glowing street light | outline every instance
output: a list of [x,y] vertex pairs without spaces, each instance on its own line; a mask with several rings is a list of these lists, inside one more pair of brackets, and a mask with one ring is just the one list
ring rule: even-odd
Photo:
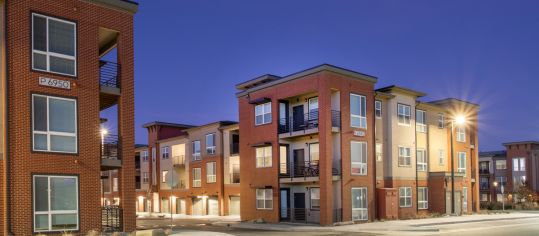
[[454,185],[455,187],[454,178],[454,158],[455,160],[454,153],[454,142],[453,138],[455,125],[461,126],[465,124],[467,120],[465,116],[461,114],[455,116],[453,120],[451,122],[451,136],[450,134],[451,140],[451,213],[455,215],[455,194]]
[[456,115],[455,122],[457,125],[462,125],[466,123],[466,119],[465,116],[461,115],[458,115],[457,117]]

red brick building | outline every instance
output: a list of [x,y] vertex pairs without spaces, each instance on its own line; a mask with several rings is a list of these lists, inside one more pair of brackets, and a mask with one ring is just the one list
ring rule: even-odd
[[[119,206],[122,214],[116,228],[102,228],[102,219],[100,175],[103,170],[117,170],[119,195],[123,199],[134,199],[134,161],[132,157],[134,141],[133,15],[137,10],[137,4],[129,1],[113,0],[82,1],[78,0],[12,0],[0,1],[2,33],[1,85],[3,106],[1,120],[3,133],[0,166],[1,179],[0,220],[1,235],[29,235],[39,232],[72,232],[83,234],[91,230],[109,229],[131,231],[135,229],[135,205],[133,200],[120,201]],[[101,134],[100,111],[116,105],[121,123],[117,124],[117,136]],[[111,51],[116,51],[114,62],[107,62],[101,59]]]

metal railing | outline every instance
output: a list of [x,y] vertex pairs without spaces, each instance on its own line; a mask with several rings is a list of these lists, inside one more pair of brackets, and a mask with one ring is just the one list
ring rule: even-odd
[[230,183],[232,184],[236,184],[240,183],[240,173],[238,172],[234,172],[230,173]]
[[105,232],[120,232],[123,230],[122,219],[123,211],[121,207],[114,205],[110,205],[112,206],[106,206],[102,207],[102,230]]
[[230,146],[230,155],[240,154],[239,153],[239,143],[231,143]]
[[99,61],[100,65],[100,85],[106,87],[120,88],[120,64],[113,62],[101,60]]
[[343,220],[342,213],[342,208],[337,208],[339,209],[334,209],[333,212],[333,223],[341,222],[343,221],[342,218]]
[[[314,177],[319,177],[319,165],[318,161],[307,161],[307,162],[296,165],[293,163],[280,163],[279,174],[281,178]],[[332,175],[337,176],[341,174],[339,168],[332,168]]]
[[101,158],[104,159],[114,159],[121,160],[121,154],[120,156],[121,150],[120,139],[118,135],[112,135],[108,134],[103,136],[101,142]]
[[479,174],[490,174],[490,173],[489,169],[479,169]]
[[173,165],[177,167],[180,166],[185,165],[185,155],[177,155],[179,156],[174,156],[172,157]]
[[[318,128],[319,124],[319,110],[314,110],[310,112],[303,114],[303,118],[299,118],[292,116],[284,118],[279,119],[278,132],[279,134],[296,132],[297,131],[303,131]],[[332,127],[341,127],[340,111],[331,110],[331,117]]]
[[171,188],[175,189],[186,189],[185,180],[181,180],[181,178],[178,183]]

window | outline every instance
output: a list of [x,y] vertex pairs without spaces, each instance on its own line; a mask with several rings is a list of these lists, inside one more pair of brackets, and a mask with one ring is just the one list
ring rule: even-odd
[[269,210],[273,209],[273,190],[271,189],[256,189],[256,208],[258,209]]
[[496,178],[496,182],[498,183],[497,191],[500,192],[501,190],[501,186],[504,186],[505,187],[507,183],[507,177],[503,177],[499,176],[498,177],[494,177]]
[[262,147],[256,148],[256,167],[258,168],[271,167],[272,165],[272,147],[270,146],[265,146],[267,147]]
[[507,198],[504,198],[504,194],[496,194],[496,198],[497,202],[500,202],[501,203],[504,199],[507,200]]
[[418,171],[427,171],[427,160],[426,151],[422,149],[418,149],[416,152],[417,158],[417,167]]
[[317,165],[319,161],[319,143],[310,143],[309,146],[309,159],[312,165]]
[[351,144],[351,174],[354,175],[366,175],[367,173],[367,143],[365,142],[360,142],[352,141]]
[[143,162],[148,162],[148,151],[142,151],[142,156]]
[[170,155],[169,152],[169,148],[170,147],[166,146],[162,148],[162,159],[169,159]]
[[163,172],[162,170],[162,183],[166,183],[167,181],[168,170],[164,170]]
[[411,164],[411,149],[408,147],[403,147],[399,146],[398,148],[399,150],[398,165],[401,166],[410,166]]
[[513,171],[525,171],[525,158],[523,157],[515,157],[517,158],[513,158]]
[[456,140],[458,142],[466,142],[466,140],[465,127],[463,126],[457,126],[456,129],[456,137],[457,135]]
[[411,187],[400,187],[399,190],[399,206],[402,207],[411,207],[412,205],[412,192]]
[[309,98],[308,101],[308,115],[307,119],[310,121],[317,121],[318,119],[318,110],[319,106],[318,101],[318,97],[313,97],[315,98]]
[[428,188],[426,187],[418,187],[418,208],[421,209],[428,209]]
[[359,187],[361,188],[353,188],[351,189],[352,199],[351,197],[352,205],[352,220],[356,221],[363,220],[368,220],[368,215],[367,194],[367,188],[363,187]]
[[79,214],[78,177],[74,176],[59,176],[33,175],[33,220],[35,232],[54,231],[58,231],[79,230]]
[[271,115],[271,102],[268,102],[268,103],[257,105],[255,107],[255,125],[262,125],[271,123],[272,116]]
[[215,154],[216,150],[215,139],[215,134],[213,133],[211,134],[207,134],[206,137],[206,148],[207,154],[211,155]]
[[350,105],[351,123],[351,127],[359,128],[363,128],[366,129],[367,127],[366,112],[366,97],[364,96],[354,94],[350,94]]
[[481,193],[480,196],[480,201],[489,201],[490,197],[489,194],[483,193]]
[[382,102],[377,100],[376,102],[375,100],[375,117],[379,119],[383,118],[382,117]]
[[458,163],[457,172],[466,173],[466,153],[464,152],[458,152]]
[[440,166],[444,166],[445,164],[445,150],[441,149],[439,149],[438,152],[438,158],[439,164]]
[[193,168],[193,187],[201,187],[201,168]]
[[438,113],[438,128],[442,129],[445,128],[445,118],[443,113]]
[[489,177],[480,177],[480,190],[488,190],[490,185],[489,181]]
[[33,128],[33,151],[40,151],[57,152],[68,153],[77,153],[78,149],[77,138],[77,100],[71,99],[33,94],[32,96]]
[[463,187],[463,191],[462,189],[463,194],[462,207],[463,212],[467,212],[468,210],[468,193],[467,189],[468,189],[467,187]]
[[398,124],[401,125],[410,125],[411,115],[411,108],[409,105],[399,104],[398,105]]
[[382,161],[383,157],[383,144],[381,143],[376,143],[376,161]]
[[207,164],[206,162],[207,179],[207,183],[215,183],[216,181],[216,162],[208,162]]
[[497,160],[495,161],[496,165],[496,170],[505,170],[506,168],[506,160]]
[[113,192],[118,192],[118,178],[113,178]]
[[194,161],[199,160],[201,160],[200,145],[200,141],[198,140],[192,142],[192,146],[193,150],[192,154],[192,158]]
[[426,112],[422,110],[416,110],[416,131],[419,132],[425,133],[427,132],[426,119]]
[[142,178],[143,183],[148,183],[149,181],[149,173],[147,172],[143,172],[143,180]]
[[310,188],[310,203],[311,209],[319,209],[320,207],[320,188]]
[[76,76],[76,24],[71,22],[33,13],[32,16],[32,68],[35,70],[50,72],[72,76]]

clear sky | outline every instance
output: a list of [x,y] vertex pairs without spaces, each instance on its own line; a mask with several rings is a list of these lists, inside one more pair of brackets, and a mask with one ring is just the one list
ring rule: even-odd
[[376,87],[396,84],[428,93],[423,101],[452,97],[469,100],[481,104],[479,150],[502,149],[501,142],[539,139],[539,1],[406,1],[402,0],[388,1],[313,1],[284,0],[257,1],[143,0],[135,19],[136,143],[147,143],[146,132],[140,125],[153,120],[192,124],[202,124],[220,120],[238,120],[234,85],[266,73],[285,75],[323,63],[327,63],[376,76],[380,79]]

